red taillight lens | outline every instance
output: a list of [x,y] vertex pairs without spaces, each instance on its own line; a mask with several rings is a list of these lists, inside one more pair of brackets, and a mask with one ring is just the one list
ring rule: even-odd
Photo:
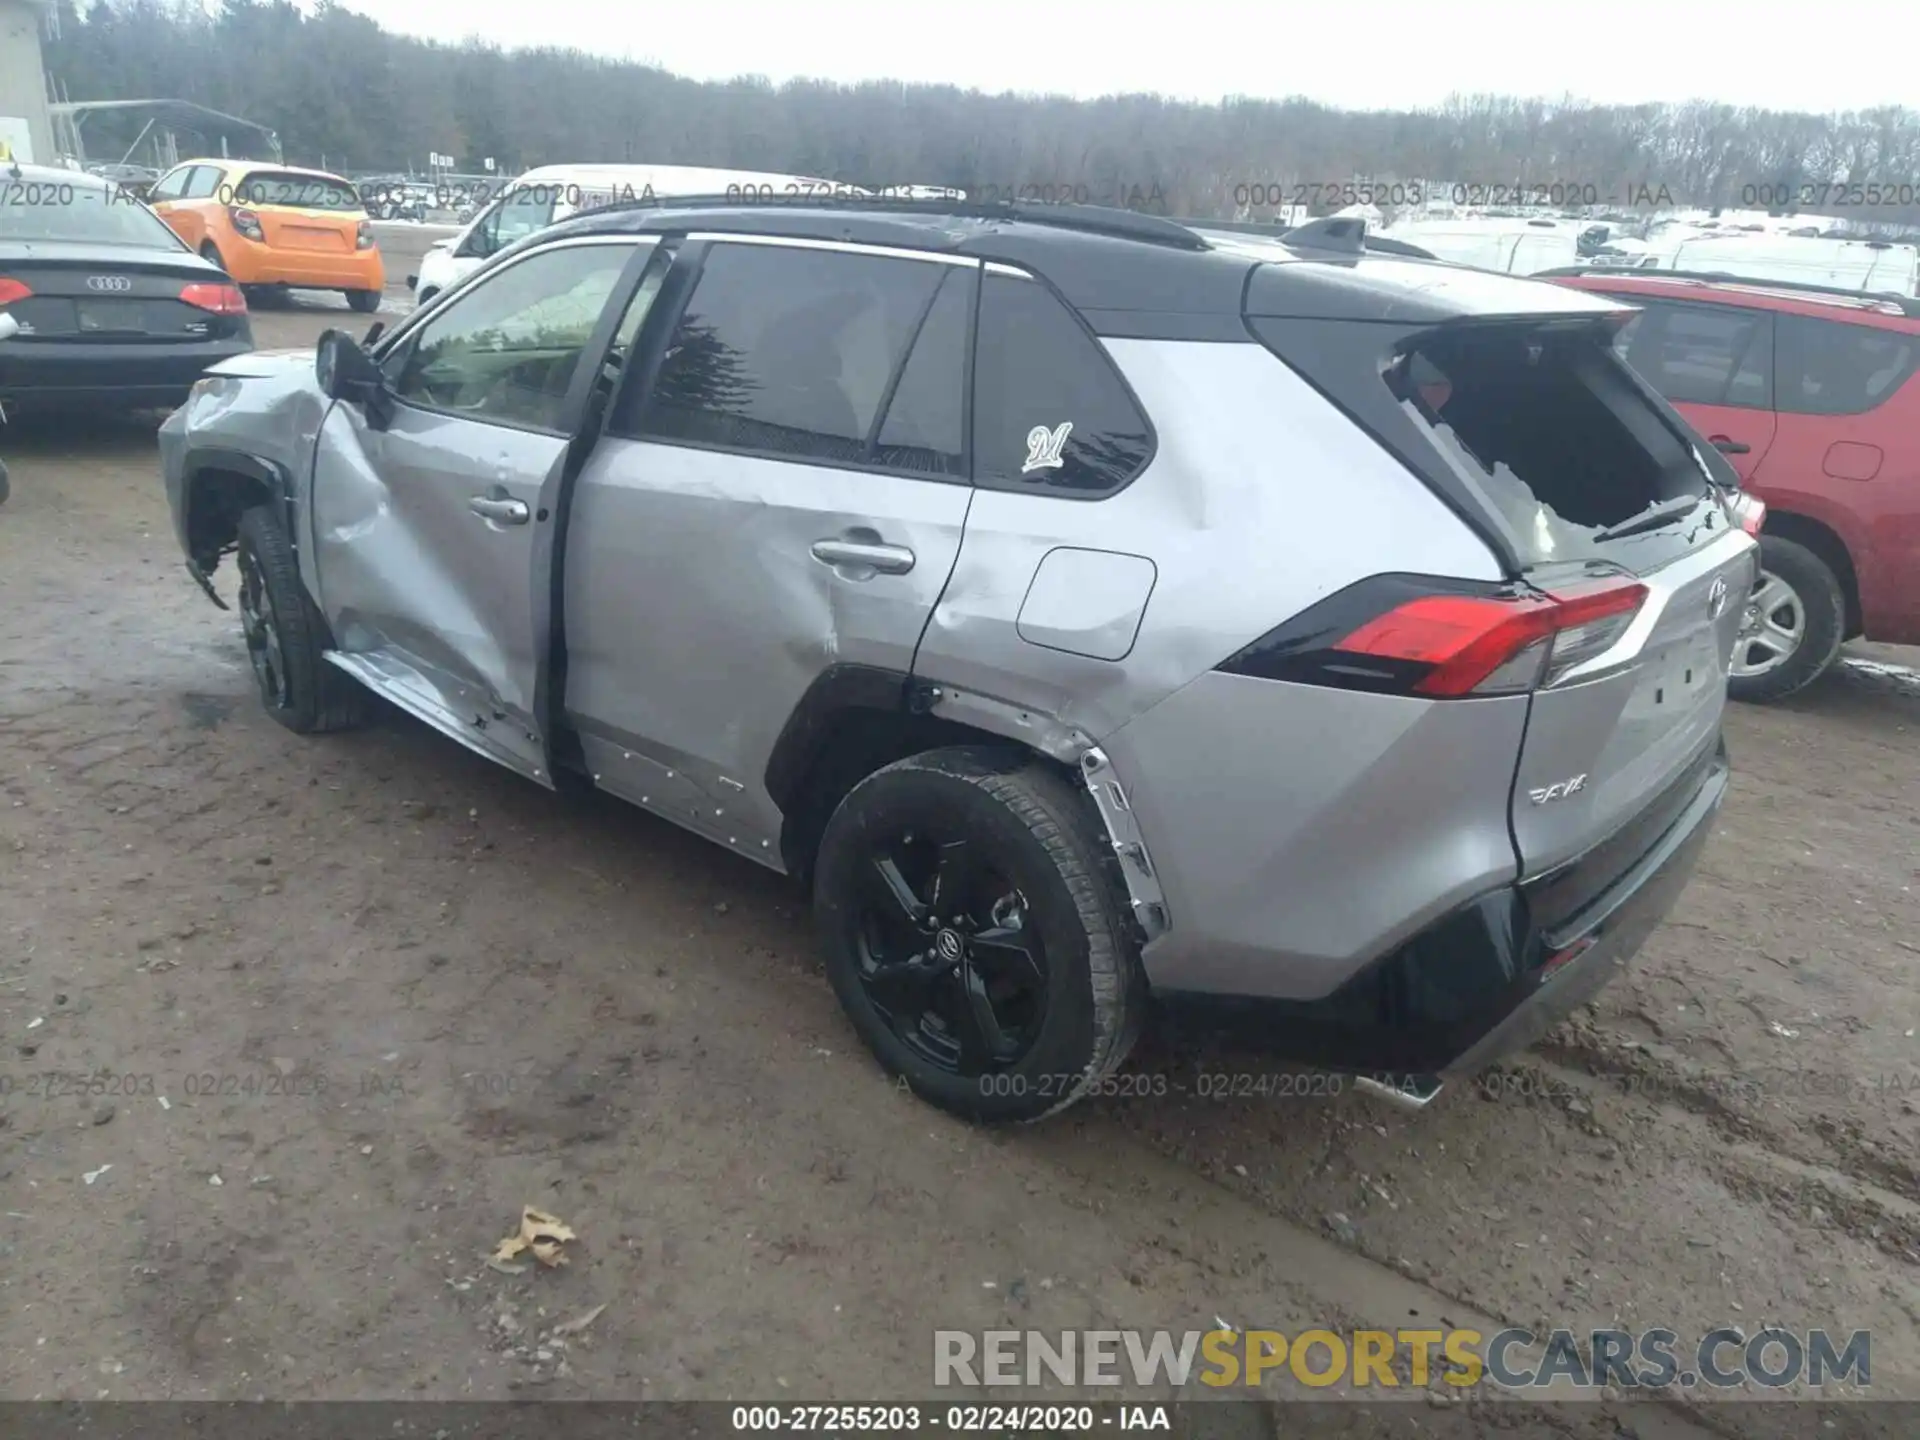
[[369,249],[374,247],[375,239],[370,223],[364,220],[358,224],[356,245],[358,249]]
[[1748,535],[1757,537],[1761,532],[1767,508],[1764,502],[1745,492],[1733,492],[1728,501],[1728,508],[1739,527]]
[[235,230],[246,238],[256,241],[263,241],[264,235],[260,220],[256,213],[248,209],[240,207],[229,207],[229,216]]
[[32,288],[22,282],[10,277],[0,276],[0,307],[30,297],[33,293]]
[[1490,586],[1431,581],[1409,576],[1383,576],[1338,593],[1229,660],[1222,668],[1234,673],[1440,699],[1522,693],[1553,683],[1618,642],[1646,600],[1647,588],[1636,581],[1614,581],[1551,593],[1506,591]]
[[178,297],[184,303],[218,314],[244,314],[247,309],[245,298],[239,287],[229,283],[213,283],[197,282],[184,285]]

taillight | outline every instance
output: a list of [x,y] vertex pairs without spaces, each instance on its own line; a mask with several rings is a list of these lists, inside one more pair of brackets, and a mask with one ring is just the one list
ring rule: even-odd
[[1746,534],[1756,537],[1760,534],[1766,513],[1765,502],[1743,491],[1735,491],[1728,497],[1727,504],[1733,519]]
[[245,314],[247,309],[244,296],[239,287],[230,283],[195,282],[185,285],[179,293],[179,299],[186,304],[217,314]]
[[1225,662],[1224,671],[1281,680],[1435,698],[1457,698],[1524,693],[1555,682],[1616,644],[1646,601],[1647,587],[1633,580],[1609,581],[1551,593],[1415,576],[1378,576],[1331,596]]
[[375,241],[374,234],[370,222],[363,220],[358,224],[356,247],[363,250],[373,248]]
[[264,241],[264,234],[259,217],[251,210],[241,207],[229,207],[230,220],[236,231],[246,238],[255,241]]
[[0,276],[0,307],[30,297],[33,293],[31,287],[20,281],[10,277]]

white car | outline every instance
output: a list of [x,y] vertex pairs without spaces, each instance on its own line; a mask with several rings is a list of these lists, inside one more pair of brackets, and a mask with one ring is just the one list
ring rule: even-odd
[[1528,275],[1578,262],[1581,223],[1539,219],[1485,217],[1459,219],[1406,221],[1379,231],[1381,237],[1413,244],[1444,261],[1507,274]]
[[1709,235],[1682,239],[1664,252],[1660,268],[1696,272],[1718,272],[1749,280],[1789,282],[1911,297],[1920,295],[1920,247],[1875,240],[1850,240],[1749,233]]
[[510,182],[454,236],[434,243],[423,257],[418,275],[408,279],[421,305],[466,276],[503,247],[570,215],[619,202],[679,196],[738,197],[748,202],[845,194],[862,195],[868,193],[841,182],[787,174],[679,166],[564,164],[531,169]]

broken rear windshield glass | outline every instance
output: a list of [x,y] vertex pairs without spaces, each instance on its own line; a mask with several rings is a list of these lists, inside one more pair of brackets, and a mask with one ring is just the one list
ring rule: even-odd
[[1421,421],[1434,448],[1483,500],[1528,565],[1605,558],[1643,570],[1720,533],[1725,518],[1712,502],[1707,470],[1693,443],[1669,425],[1612,353],[1602,328],[1494,324],[1442,328],[1403,352],[1385,377],[1395,397]]

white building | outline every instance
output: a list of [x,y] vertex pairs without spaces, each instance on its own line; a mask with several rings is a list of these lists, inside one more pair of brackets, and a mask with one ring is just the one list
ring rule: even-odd
[[0,155],[43,164],[56,164],[55,142],[48,109],[47,88],[41,46],[42,36],[55,11],[54,0],[0,0]]

